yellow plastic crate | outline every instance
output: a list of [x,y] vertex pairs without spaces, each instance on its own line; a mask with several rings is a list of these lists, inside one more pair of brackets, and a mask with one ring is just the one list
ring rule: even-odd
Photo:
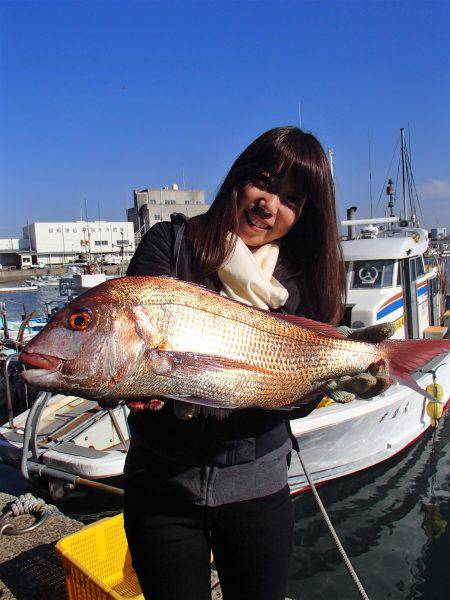
[[65,537],[56,544],[56,549],[62,558],[68,592],[70,600],[77,600],[144,599],[137,577],[132,567],[130,554],[123,525],[123,513],[111,518],[106,518],[85,527],[76,533]]

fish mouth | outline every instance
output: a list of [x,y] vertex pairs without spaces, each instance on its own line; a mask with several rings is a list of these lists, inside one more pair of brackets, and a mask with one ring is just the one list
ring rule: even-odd
[[31,353],[24,350],[19,356],[19,360],[28,368],[43,370],[47,372],[55,372],[59,371],[63,363],[62,359],[53,356],[35,353]]

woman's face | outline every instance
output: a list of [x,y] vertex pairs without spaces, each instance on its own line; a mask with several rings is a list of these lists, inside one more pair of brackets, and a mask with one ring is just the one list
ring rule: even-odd
[[248,183],[244,188],[238,198],[238,235],[249,248],[256,248],[279,239],[286,235],[292,228],[300,216],[303,202],[288,184],[283,185],[278,193],[272,193]]

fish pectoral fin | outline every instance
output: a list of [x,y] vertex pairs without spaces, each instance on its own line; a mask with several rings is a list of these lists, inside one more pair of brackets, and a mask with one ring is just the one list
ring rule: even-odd
[[147,357],[153,371],[158,375],[165,375],[179,378],[194,374],[198,372],[236,369],[248,371],[267,372],[252,365],[242,362],[222,357],[188,352],[184,352],[164,351],[162,346],[152,349],[147,352]]
[[174,370],[180,373],[192,373],[196,371],[238,370],[249,371],[253,371],[261,373],[270,372],[248,363],[220,356],[189,352],[182,352],[170,351],[165,353],[173,362]]

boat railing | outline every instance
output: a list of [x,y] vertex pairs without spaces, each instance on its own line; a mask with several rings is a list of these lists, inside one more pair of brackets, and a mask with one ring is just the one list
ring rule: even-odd
[[[102,490],[117,495],[123,495],[123,489],[119,488],[96,481],[83,478],[58,468],[49,467],[43,463],[41,457],[45,452],[45,448],[40,448],[38,440],[39,428],[39,424],[45,409],[51,398],[50,392],[41,392],[36,399],[28,414],[24,430],[21,463],[21,472],[23,477],[28,480],[32,480],[35,477],[45,477],[62,482],[68,489],[72,489],[77,485],[81,485]],[[97,420],[109,412],[113,425],[115,421],[120,430],[116,420],[111,417],[112,410],[101,408],[93,418]],[[124,443],[123,433],[119,436]]]
[[10,379],[10,375],[9,371],[11,362],[18,359],[20,353],[16,352],[7,356],[2,366],[4,383],[4,396],[7,412],[8,420],[8,424],[9,428],[14,429],[14,423],[13,404],[11,392]]

